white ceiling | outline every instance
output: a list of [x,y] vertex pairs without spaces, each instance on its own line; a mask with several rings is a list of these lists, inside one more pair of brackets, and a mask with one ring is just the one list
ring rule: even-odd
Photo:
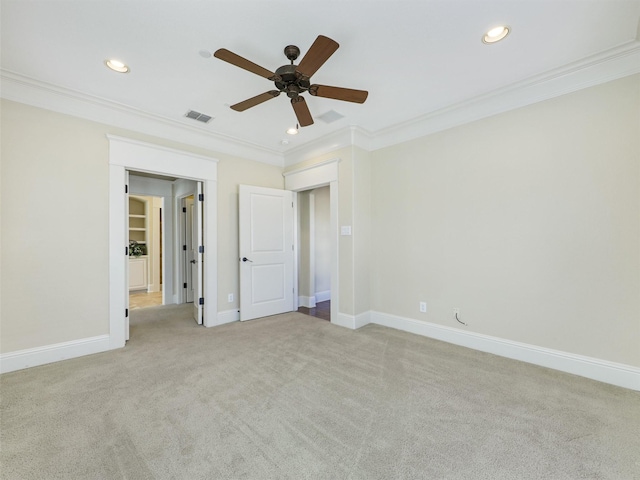
[[[111,0],[1,0],[1,67],[5,79],[48,86],[68,96],[85,95],[117,104],[165,123],[185,125],[212,136],[254,146],[279,154],[353,125],[370,135],[485,95],[628,44],[637,45],[640,0],[514,0],[330,1],[314,0],[279,1]],[[335,39],[341,46],[313,77],[311,82],[370,91],[365,104],[361,105],[305,95],[315,122],[293,138],[284,132],[297,121],[286,96],[282,95],[239,114],[228,106],[274,88],[270,81],[212,57],[202,58],[200,50],[211,52],[224,47],[272,71],[288,62],[283,53],[284,46],[295,43],[301,50],[301,58],[319,33]],[[481,42],[482,33],[497,24],[509,24],[513,32],[501,43],[487,46]],[[129,74],[114,74],[103,65],[105,59],[114,57],[124,61],[132,68]],[[209,124],[200,124],[183,116],[190,108],[215,117]],[[329,125],[317,118],[332,109],[345,117]]]

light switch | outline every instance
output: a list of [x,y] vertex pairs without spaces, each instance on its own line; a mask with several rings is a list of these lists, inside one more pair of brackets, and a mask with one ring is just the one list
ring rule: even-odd
[[344,236],[351,236],[351,226],[341,226],[341,235]]

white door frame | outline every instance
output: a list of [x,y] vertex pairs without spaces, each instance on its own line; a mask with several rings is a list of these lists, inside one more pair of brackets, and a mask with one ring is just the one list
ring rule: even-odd
[[[285,181],[285,189],[297,192],[305,191],[324,186],[329,185],[330,189],[330,238],[331,260],[331,323],[340,324],[338,320],[339,306],[339,226],[338,209],[339,205],[338,192],[338,164],[341,158],[337,158],[284,173]],[[294,228],[294,244],[296,251],[294,257],[294,285],[296,289],[294,300],[297,305],[298,265],[298,245],[297,232],[298,228],[297,215],[297,199],[295,199],[296,210],[294,214],[294,220],[296,224]]]
[[125,290],[127,280],[125,276],[125,237],[125,197],[123,193],[126,173],[128,169],[144,172],[179,177],[203,182],[204,198],[204,216],[205,220],[204,243],[207,256],[203,284],[205,303],[204,326],[216,325],[217,312],[217,159],[212,158],[112,135],[107,135],[109,142],[109,287],[110,308],[109,313],[109,339],[111,349],[123,347],[125,343]]
[[204,265],[203,263],[206,259],[206,250],[202,251],[200,247],[204,247],[203,218],[204,209],[202,195],[204,192],[202,182],[197,182],[196,187],[196,193],[194,197],[194,207],[192,227],[192,241],[190,247],[195,247],[193,253],[195,264],[195,273],[192,269],[192,282],[194,286],[194,297],[193,301],[194,313],[194,319],[198,325],[203,324],[204,305],[200,303],[200,299],[204,298],[203,280],[204,270]]

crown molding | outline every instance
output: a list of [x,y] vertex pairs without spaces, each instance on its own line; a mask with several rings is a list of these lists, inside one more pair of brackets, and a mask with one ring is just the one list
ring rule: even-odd
[[250,159],[282,167],[284,160],[281,152],[207,130],[201,127],[185,125],[175,120],[146,112],[126,105],[33,79],[10,71],[0,69],[1,92],[0,96],[5,99],[105,124],[210,150],[216,152]]
[[62,88],[0,69],[1,96],[7,99],[170,140],[278,166],[286,167],[327,154],[345,147],[356,146],[367,151],[373,151],[485,118],[631,75],[640,73],[640,41],[634,40],[619,46],[456,104],[383,129],[371,132],[357,126],[349,126],[281,153],[275,150],[193,126],[185,125],[174,120],[76,91]]
[[286,151],[284,157],[284,163],[285,167],[294,165],[346,147],[357,146],[369,151],[373,139],[370,133],[363,129],[357,126],[348,126],[334,132]]
[[407,141],[529,105],[635,74],[640,73],[640,42],[635,40],[600,53],[506,86],[473,98],[372,133],[369,148],[375,150]]
[[640,73],[640,41],[633,41],[564,66],[504,87],[456,104],[371,133],[359,127],[347,127],[334,133],[299,146],[285,152],[285,167],[352,145],[371,151],[387,147],[512,110],[634,74]]

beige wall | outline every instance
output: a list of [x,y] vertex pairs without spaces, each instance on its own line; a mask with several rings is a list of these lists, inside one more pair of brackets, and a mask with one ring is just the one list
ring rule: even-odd
[[354,296],[354,314],[357,315],[371,310],[370,295],[370,289],[371,265],[374,260],[371,249],[371,213],[372,193],[371,186],[372,176],[371,153],[358,148],[353,148],[353,167],[354,171],[353,182],[353,199],[354,205],[353,214]]
[[[238,186],[242,184],[282,189],[284,185],[284,179],[282,175],[282,168],[249,160],[217,154],[216,158],[220,159],[218,166],[218,285],[219,312],[239,308],[239,256],[238,233]],[[228,293],[234,293],[234,302],[228,303],[227,299]]]
[[[640,76],[635,75],[372,153],[373,221],[372,310],[459,328],[451,309],[458,307],[469,331],[640,367]],[[428,314],[419,313],[418,302],[428,302]]]
[[315,274],[314,278],[315,282],[315,293],[330,291],[331,286],[330,278],[331,274],[331,263],[330,206],[330,190],[328,186],[313,189],[314,201],[314,236]]
[[108,333],[108,144],[103,126],[11,102],[1,101],[2,211],[1,293],[2,297],[2,314],[0,330],[0,348],[2,353],[99,335]]
[[298,193],[297,198],[298,220],[298,296],[309,297],[313,295],[311,278],[310,274],[311,270],[311,249],[310,222],[311,218],[310,213],[310,200],[309,191]]
[[167,141],[4,100],[1,105],[1,242],[2,246],[0,275],[1,297],[0,352],[4,353],[90,337],[108,333],[109,296],[108,245],[108,142],[105,135],[109,133],[195,153],[218,159],[218,213],[219,311],[237,308],[237,302],[227,304],[227,293],[238,292],[237,259],[238,255],[237,192],[240,183],[283,188],[281,168]]

